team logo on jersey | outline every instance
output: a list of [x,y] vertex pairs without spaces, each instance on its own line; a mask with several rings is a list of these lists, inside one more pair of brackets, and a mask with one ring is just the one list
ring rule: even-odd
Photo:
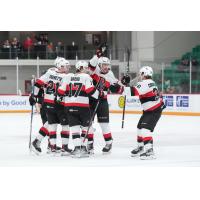
[[118,106],[121,108],[125,107],[124,106],[125,101],[125,97],[124,96],[120,96],[118,100]]

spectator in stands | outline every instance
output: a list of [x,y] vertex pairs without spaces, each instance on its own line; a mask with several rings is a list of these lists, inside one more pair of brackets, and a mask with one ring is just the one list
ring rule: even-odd
[[28,49],[31,49],[33,45],[33,41],[28,35],[25,41],[24,40],[23,46],[24,50],[28,51]]
[[23,44],[24,56],[26,58],[30,58],[31,52],[31,50],[33,46],[33,41],[28,35]]
[[2,48],[5,48],[6,49],[11,47],[9,40],[5,40],[3,44]]
[[21,52],[21,45],[17,38],[15,37],[14,37],[11,42],[11,52],[12,58],[15,58],[19,56]]
[[64,46],[63,46],[61,41],[60,40],[57,44],[56,48],[56,52],[57,56],[61,57],[65,57],[64,54]]
[[9,59],[11,54],[11,46],[9,40],[5,40],[2,46],[1,51],[2,51],[1,54],[1,58],[4,59]]
[[17,38],[15,37],[14,37],[11,42],[11,47],[14,48],[20,48],[21,46],[21,45]]
[[192,59],[192,65],[195,66],[199,65],[199,64],[197,60],[198,59],[193,58],[195,59]]
[[49,41],[48,39],[48,35],[46,33],[45,35],[44,33],[43,38],[42,44],[44,45],[48,45]]
[[39,37],[37,35],[35,38],[37,41],[34,45],[35,56],[37,56],[42,59],[45,59],[46,57],[47,40],[47,37],[44,35],[46,34],[40,34]]
[[54,50],[53,43],[51,42],[47,45],[47,49],[48,57],[49,59],[53,58]]

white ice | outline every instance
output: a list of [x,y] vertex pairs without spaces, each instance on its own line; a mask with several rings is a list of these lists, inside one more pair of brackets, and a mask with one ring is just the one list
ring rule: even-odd
[[[0,166],[180,166],[200,166],[200,117],[170,116],[163,115],[158,123],[154,133],[154,145],[157,159],[153,160],[141,160],[138,158],[132,158],[130,155],[131,150],[136,146],[136,127],[140,115],[135,115],[127,114],[125,117],[125,127],[123,131],[121,128],[121,114],[110,114],[110,122],[114,140],[112,153],[108,155],[103,155],[101,151],[104,145],[104,141],[99,127],[97,123],[95,123],[96,130],[95,135],[95,154],[91,157],[78,159],[69,157],[53,156],[47,155],[46,152],[47,140],[45,139],[42,144],[43,153],[39,156],[30,153],[28,147],[30,119],[30,114],[0,114],[1,127],[0,134]],[[39,115],[35,114],[33,124],[33,137],[34,139],[41,125],[41,120]],[[72,140],[69,145],[73,148]],[[58,136],[58,144],[60,144],[60,139]]]

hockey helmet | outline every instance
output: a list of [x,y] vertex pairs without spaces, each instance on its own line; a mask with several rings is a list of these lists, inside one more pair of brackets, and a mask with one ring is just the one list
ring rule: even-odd
[[88,63],[85,61],[78,61],[75,66],[76,68],[76,70],[84,72],[87,72],[88,68]]
[[68,62],[65,58],[59,58],[57,65],[58,66],[56,66],[59,71],[63,72],[67,72],[69,70],[70,66],[69,60]]
[[105,74],[108,73],[109,69],[110,71],[111,64],[110,59],[106,57],[100,57],[98,61],[98,64],[100,68],[101,72]]
[[147,76],[152,77],[153,75],[153,69],[149,66],[144,66],[140,69],[139,73],[141,77],[146,77]]

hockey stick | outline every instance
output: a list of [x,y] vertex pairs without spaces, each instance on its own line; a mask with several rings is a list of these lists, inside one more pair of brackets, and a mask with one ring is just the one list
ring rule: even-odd
[[97,110],[100,102],[100,97],[97,102],[94,110],[90,120],[89,123],[89,127],[88,125],[87,131],[84,138],[83,143],[84,143],[89,133],[89,131],[92,125],[93,120],[95,116]]
[[[31,152],[31,148],[32,136],[32,129],[33,115],[33,111],[34,105],[32,105],[31,108],[31,114],[30,127],[29,142],[29,149]],[[31,91],[31,95],[34,95],[34,89],[35,79],[33,76],[33,79],[31,81],[31,89],[32,87]]]
[[[89,123],[89,125],[83,141],[83,143],[84,143],[89,133],[90,127],[91,129],[92,123],[94,118],[100,102],[101,98],[99,97],[97,101],[96,105],[90,120]],[[103,91],[105,82],[105,80],[101,78],[100,79],[97,85],[97,88],[99,91]]]
[[[123,111],[122,118],[122,123],[121,127],[123,130],[124,126],[125,112],[126,104],[126,96],[125,94],[124,99]],[[129,67],[130,53],[130,49],[127,48],[127,57],[128,55],[127,59],[128,61],[126,69],[126,75],[130,74],[129,73]]]

